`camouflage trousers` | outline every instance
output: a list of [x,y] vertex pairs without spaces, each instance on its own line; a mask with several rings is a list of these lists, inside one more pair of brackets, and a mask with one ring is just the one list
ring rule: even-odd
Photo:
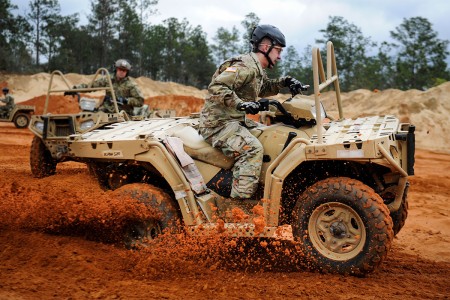
[[262,145],[257,138],[250,133],[248,129],[240,125],[239,122],[230,122],[224,126],[221,130],[217,131],[217,128],[200,128],[200,133],[205,139],[209,143],[214,147],[221,149],[224,154],[235,159],[235,163],[232,170],[233,174],[232,188],[230,196],[233,198],[242,198],[246,199],[251,198],[257,188],[261,169],[264,149]]

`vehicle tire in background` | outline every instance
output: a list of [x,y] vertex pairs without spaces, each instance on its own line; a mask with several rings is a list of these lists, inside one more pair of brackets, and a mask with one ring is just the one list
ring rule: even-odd
[[153,240],[165,231],[176,231],[181,222],[180,213],[173,199],[165,192],[159,188],[148,184],[140,183],[135,183],[131,184],[127,184],[115,190],[113,194],[121,198],[128,197],[146,205],[152,213],[152,217],[144,220],[130,220],[124,228],[123,237],[123,243],[128,248],[136,248],[148,245],[149,241]]
[[26,128],[29,124],[30,120],[30,116],[28,114],[22,113],[17,113],[14,117],[13,121],[16,127],[19,128]]
[[56,171],[57,161],[53,159],[50,152],[46,147],[41,138],[37,136],[34,136],[31,146],[30,153],[30,166],[32,175],[37,178],[43,178],[52,175],[54,175]]

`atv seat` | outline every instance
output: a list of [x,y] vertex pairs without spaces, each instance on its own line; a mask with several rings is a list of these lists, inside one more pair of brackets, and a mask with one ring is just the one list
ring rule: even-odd
[[223,169],[231,169],[235,163],[234,159],[226,156],[218,149],[213,147],[205,141],[201,135],[192,127],[186,126],[181,129],[173,133],[173,136],[180,138],[183,142],[185,152],[194,159],[210,164]]

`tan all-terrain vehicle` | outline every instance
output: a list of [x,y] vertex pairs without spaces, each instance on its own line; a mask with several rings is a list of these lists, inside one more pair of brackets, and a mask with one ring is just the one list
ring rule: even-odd
[[26,128],[29,124],[31,117],[35,111],[35,106],[29,105],[25,105],[15,104],[10,111],[3,113],[0,114],[0,122],[13,122],[16,127],[19,128]]
[[[73,84],[68,81],[60,71],[52,71],[50,79],[43,114],[41,115],[33,115],[28,127],[35,135],[33,139],[30,154],[30,165],[33,176],[39,178],[48,176],[55,173],[57,164],[64,161],[73,160],[70,156],[68,150],[68,136],[75,134],[82,134],[106,125],[112,123],[130,120],[130,117],[123,111],[119,111],[112,83],[108,71],[104,68],[99,68],[88,86],[92,86],[93,82],[100,77],[105,76],[109,84],[107,87],[76,89],[72,89]],[[63,93],[70,92],[77,96],[79,104],[80,112],[75,114],[55,114],[48,111],[49,103],[51,99],[50,95],[54,93]],[[115,109],[115,113],[106,113],[98,110],[99,104],[99,100],[95,98],[81,97],[79,93],[86,93],[99,91],[110,90]],[[60,77],[64,83],[66,87],[65,89],[55,88],[54,83],[55,76]]]
[[[87,163],[95,173],[101,186],[142,202],[161,213],[152,219],[138,221],[126,229],[124,242],[129,246],[152,238],[181,221],[187,233],[194,235],[223,234],[239,238],[262,238],[287,240],[297,244],[309,266],[328,272],[351,274],[364,274],[374,271],[386,257],[391,247],[394,235],[400,231],[407,217],[408,176],[414,173],[414,126],[400,122],[398,118],[389,115],[346,119],[343,114],[333,45],[328,43],[326,76],[318,48],[313,48],[314,98],[299,95],[281,103],[275,100],[270,101],[272,124],[250,130],[264,146],[263,166],[258,189],[253,199],[244,201],[229,198],[234,161],[206,143],[197,132],[199,121],[195,114],[189,117],[116,122],[89,132],[68,136],[67,151],[71,157]],[[327,115],[320,101],[320,91],[330,85],[334,86],[340,118],[326,122]]]

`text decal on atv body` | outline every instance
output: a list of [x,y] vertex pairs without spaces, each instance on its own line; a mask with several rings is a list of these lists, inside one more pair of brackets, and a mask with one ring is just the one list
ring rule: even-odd
[[103,157],[123,157],[123,154],[121,150],[106,150],[102,152]]

